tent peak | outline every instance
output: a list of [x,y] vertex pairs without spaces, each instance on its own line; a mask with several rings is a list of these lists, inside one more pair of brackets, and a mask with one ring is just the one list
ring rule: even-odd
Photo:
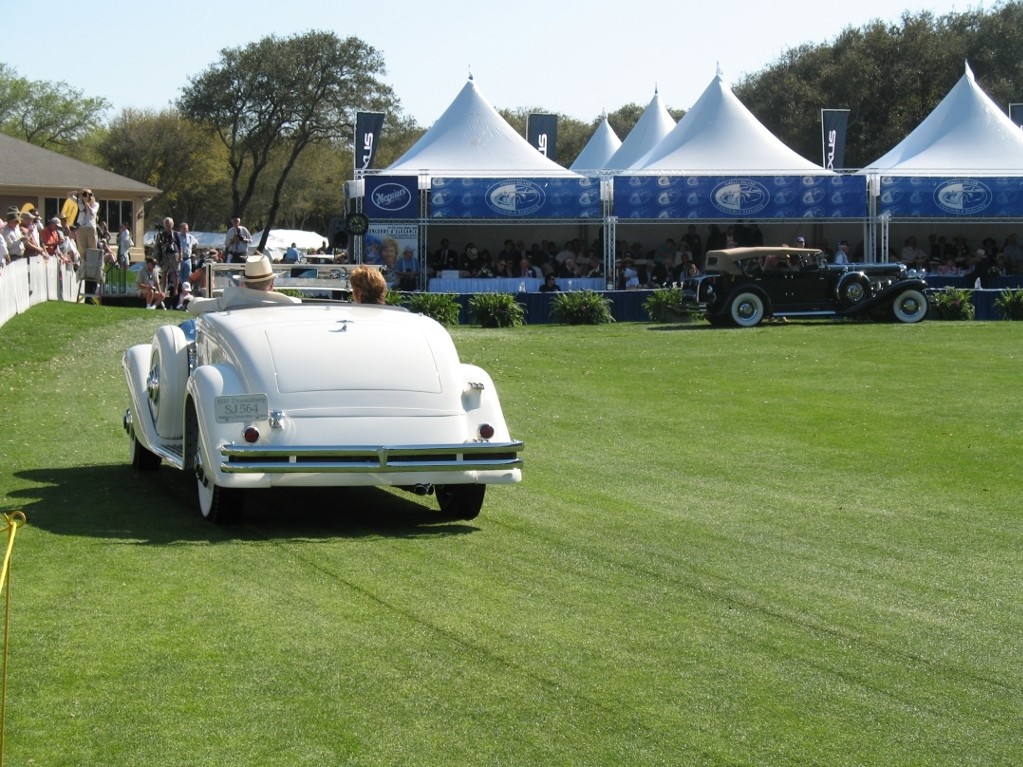
[[969,80],[974,81],[975,77],[973,72],[967,60],[964,61],[965,67],[965,75]]

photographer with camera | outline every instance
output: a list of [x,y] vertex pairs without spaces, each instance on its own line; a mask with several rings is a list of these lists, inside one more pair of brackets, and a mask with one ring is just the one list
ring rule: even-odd
[[180,251],[176,233],[174,229],[174,220],[167,216],[163,221],[162,227],[157,229],[153,247],[153,254],[160,269],[159,276],[160,287],[164,294],[170,294],[170,287],[179,282],[179,257]]
[[248,254],[248,249],[251,242],[251,235],[248,229],[241,225],[241,221],[240,217],[236,216],[231,219],[232,226],[228,229],[225,241],[225,250],[228,263],[244,263]]

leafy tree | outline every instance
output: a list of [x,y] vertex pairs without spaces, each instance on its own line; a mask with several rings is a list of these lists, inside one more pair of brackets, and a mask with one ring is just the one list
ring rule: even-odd
[[342,40],[331,32],[314,31],[282,39],[271,35],[245,47],[222,50],[221,60],[189,82],[178,103],[184,115],[210,126],[227,149],[234,213],[244,215],[271,160],[283,152],[284,161],[273,184],[273,192],[265,223],[264,241],[276,218],[286,182],[301,154],[313,144],[351,138],[356,110],[396,111],[397,101],[390,87],[376,79],[386,70],[380,53],[354,36]]
[[98,128],[109,105],[105,99],[90,97],[62,82],[52,83],[41,81],[34,82],[18,76],[15,70],[4,63],[0,63],[0,131],[33,144],[64,153],[72,153],[87,135]]
[[193,229],[220,229],[229,216],[227,199],[228,181],[224,148],[205,128],[185,117],[175,109],[166,109],[159,112],[127,109],[113,120],[97,147],[98,153],[111,171],[156,187],[164,191],[146,207],[155,222],[169,215],[177,221],[188,221]]

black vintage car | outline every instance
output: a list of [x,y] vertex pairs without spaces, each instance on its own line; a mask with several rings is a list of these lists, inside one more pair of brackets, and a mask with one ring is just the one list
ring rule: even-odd
[[924,319],[928,310],[926,281],[900,263],[838,265],[828,263],[826,256],[817,249],[780,247],[749,247],[710,251],[706,255],[705,274],[686,278],[682,284],[685,310],[702,313],[714,325],[756,326],[767,318],[865,317],[880,321],[894,320],[913,324]]

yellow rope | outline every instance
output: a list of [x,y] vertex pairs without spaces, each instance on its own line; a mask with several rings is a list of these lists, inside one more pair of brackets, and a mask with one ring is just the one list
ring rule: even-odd
[[7,524],[8,541],[0,575],[0,592],[4,592],[6,585],[6,594],[4,610],[3,645],[2,671],[0,671],[2,678],[0,682],[0,767],[3,767],[4,755],[4,740],[6,717],[6,701],[10,614],[10,585],[8,581],[10,570],[10,563],[18,527],[24,525],[27,521],[23,512],[17,511],[11,514],[3,514]]

